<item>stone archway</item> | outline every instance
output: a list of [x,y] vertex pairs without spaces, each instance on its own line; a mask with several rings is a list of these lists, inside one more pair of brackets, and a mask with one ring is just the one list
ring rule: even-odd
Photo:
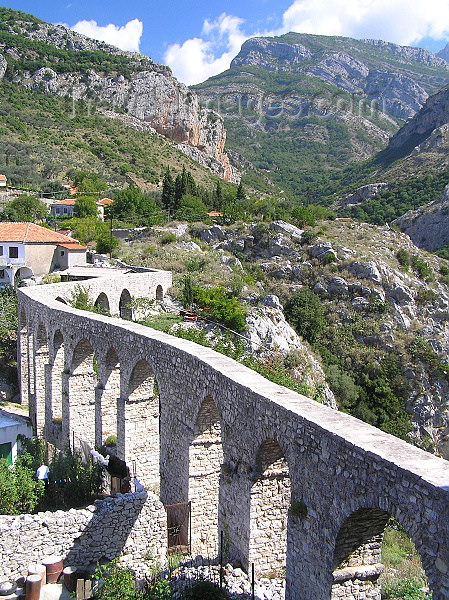
[[34,396],[33,409],[34,415],[33,424],[35,427],[36,435],[41,436],[44,432],[46,420],[46,394],[47,388],[46,375],[46,371],[49,360],[49,353],[47,333],[45,326],[41,322],[37,328],[34,347]]
[[95,301],[94,306],[98,309],[100,313],[106,315],[110,315],[110,307],[109,300],[107,296],[104,292],[101,292]]
[[132,309],[130,305],[132,299],[130,294],[128,290],[124,289],[121,294],[119,302],[119,314],[122,319],[127,320],[132,320]]
[[249,562],[254,563],[256,572],[260,575],[267,575],[284,576],[286,566],[288,515],[291,499],[291,489],[288,465],[282,450],[276,440],[268,439],[261,445],[257,454],[254,481],[250,494],[250,533]]
[[189,449],[189,499],[191,503],[192,530],[191,535],[192,553],[205,556],[216,557],[218,552],[219,491],[221,467],[223,456],[221,421],[216,405],[211,397],[207,397],[203,402],[198,413],[194,427],[193,437]]
[[160,483],[159,470],[159,458],[160,454],[159,441],[159,420],[160,416],[159,403],[159,397],[155,392],[155,377],[152,369],[146,360],[142,359],[135,364],[126,387],[126,395],[123,406],[124,413],[120,415],[118,426],[118,453],[127,463],[129,467],[136,470],[137,477],[144,485],[158,488]]
[[335,544],[333,563],[333,581],[331,599],[356,600],[360,598],[367,598],[375,600],[381,600],[382,596],[381,576],[384,570],[382,562],[382,548],[385,532],[391,517],[389,512],[376,508],[361,508],[353,513],[345,520],[338,533]]
[[61,331],[57,330],[53,337],[53,342],[52,363],[50,364],[51,396],[48,400],[49,405],[48,410],[48,420],[46,429],[47,433],[51,440],[56,446],[61,447],[62,443],[61,434],[62,430],[63,400],[62,390],[63,384],[63,376],[65,359],[64,348],[64,340]]
[[21,267],[15,272],[14,279],[14,286],[17,287],[21,285],[23,281],[27,279],[31,279],[34,275],[33,271],[31,268],[27,267]]
[[98,413],[96,421],[97,425],[96,438],[96,442],[98,446],[102,446],[109,436],[113,436],[117,437],[117,402],[120,395],[120,362],[115,348],[110,348],[106,354],[105,358],[104,373],[104,386],[98,389],[98,396],[96,405]]
[[76,449],[81,448],[83,443],[87,443],[91,447],[95,447],[95,407],[96,395],[95,391],[98,379],[97,375],[98,367],[95,353],[90,342],[84,338],[78,342],[74,350],[68,380],[68,422],[70,433],[70,443]]

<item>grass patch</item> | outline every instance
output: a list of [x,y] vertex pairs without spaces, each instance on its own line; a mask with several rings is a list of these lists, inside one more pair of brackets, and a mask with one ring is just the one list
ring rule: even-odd
[[178,323],[182,322],[182,318],[177,315],[169,313],[162,313],[162,314],[154,316],[149,317],[143,321],[142,320],[142,324],[148,327],[167,333],[172,326]]

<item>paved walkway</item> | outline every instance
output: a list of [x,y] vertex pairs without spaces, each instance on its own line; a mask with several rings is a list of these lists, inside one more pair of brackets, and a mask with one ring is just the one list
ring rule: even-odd
[[47,584],[42,587],[41,591],[40,600],[71,600],[70,594],[66,588],[61,584]]

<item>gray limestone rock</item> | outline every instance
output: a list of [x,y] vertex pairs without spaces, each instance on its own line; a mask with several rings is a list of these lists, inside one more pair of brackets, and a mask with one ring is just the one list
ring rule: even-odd
[[367,279],[379,284],[382,283],[382,278],[378,268],[376,264],[372,260],[366,263],[362,263],[355,261],[346,267],[347,270],[354,275],[359,279]]

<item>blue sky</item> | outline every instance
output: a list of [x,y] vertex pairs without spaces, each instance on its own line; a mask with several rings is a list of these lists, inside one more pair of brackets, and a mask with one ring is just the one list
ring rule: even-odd
[[86,35],[107,41],[125,49],[142,52],[158,62],[169,64],[178,78],[188,84],[198,83],[226,69],[246,38],[256,35],[279,35],[288,31],[294,31],[330,35],[379,38],[401,44],[423,46],[437,52],[449,41],[449,0],[247,0],[243,2],[234,0],[199,0],[191,2],[184,0],[137,0],[125,2],[121,0],[0,0],[1,5],[30,13],[50,23],[63,23]]

